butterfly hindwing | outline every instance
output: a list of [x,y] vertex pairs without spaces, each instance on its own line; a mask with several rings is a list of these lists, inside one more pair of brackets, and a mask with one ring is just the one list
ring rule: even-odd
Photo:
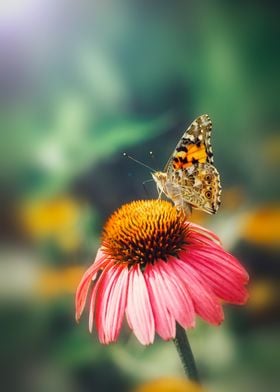
[[211,214],[216,213],[220,205],[220,200],[221,190],[219,173],[215,167],[208,163],[203,164],[198,164],[191,175],[183,175],[181,182],[181,191],[182,199],[189,203],[193,207],[200,209]]

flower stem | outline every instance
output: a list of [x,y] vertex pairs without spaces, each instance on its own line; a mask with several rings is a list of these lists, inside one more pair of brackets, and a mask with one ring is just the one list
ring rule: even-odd
[[194,358],[188,339],[185,331],[177,322],[176,327],[176,336],[174,340],[173,340],[180,358],[183,365],[184,370],[189,379],[199,383],[199,378]]

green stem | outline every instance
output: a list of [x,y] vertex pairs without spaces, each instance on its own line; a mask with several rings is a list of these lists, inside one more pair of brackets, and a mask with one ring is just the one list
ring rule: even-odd
[[199,383],[199,378],[194,358],[188,339],[185,331],[177,322],[176,327],[176,336],[174,340],[175,345],[178,353],[182,362],[184,370],[189,379]]

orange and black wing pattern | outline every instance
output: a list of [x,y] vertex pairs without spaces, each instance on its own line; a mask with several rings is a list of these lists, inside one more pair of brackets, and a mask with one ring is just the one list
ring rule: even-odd
[[170,171],[172,165],[172,170],[187,169],[194,165],[198,163],[205,163],[207,162],[211,164],[213,163],[213,155],[211,145],[210,136],[211,138],[212,123],[208,115],[206,114],[200,116],[195,120],[192,123],[185,132],[176,147],[171,159],[168,164],[167,171]]

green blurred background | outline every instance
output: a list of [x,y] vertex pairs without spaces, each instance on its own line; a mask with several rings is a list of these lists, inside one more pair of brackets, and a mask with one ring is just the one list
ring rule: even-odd
[[114,209],[131,200],[156,197],[155,185],[147,182],[145,191],[141,182],[150,178],[150,171],[121,156],[124,151],[157,169],[162,169],[186,126],[198,115],[208,112],[214,124],[212,140],[216,165],[220,172],[223,186],[222,206],[217,216],[194,213],[192,220],[214,230],[222,239],[225,247],[240,258],[251,273],[250,300],[245,308],[227,307],[225,323],[217,329],[198,321],[198,328],[188,333],[206,389],[211,392],[275,392],[279,390],[279,294],[279,253],[280,231],[279,176],[280,146],[279,123],[279,8],[274,1],[207,1],[21,0],[0,0],[0,110],[2,131],[0,153],[2,190],[1,195],[0,321],[1,391],[24,392],[90,392],[126,391],[146,380],[168,375],[182,376],[182,369],[172,343],[159,340],[148,348],[142,347],[125,327],[118,344],[102,347],[94,334],[89,336],[86,316],[78,326],[74,320],[74,291],[83,273],[95,255],[104,221]]

